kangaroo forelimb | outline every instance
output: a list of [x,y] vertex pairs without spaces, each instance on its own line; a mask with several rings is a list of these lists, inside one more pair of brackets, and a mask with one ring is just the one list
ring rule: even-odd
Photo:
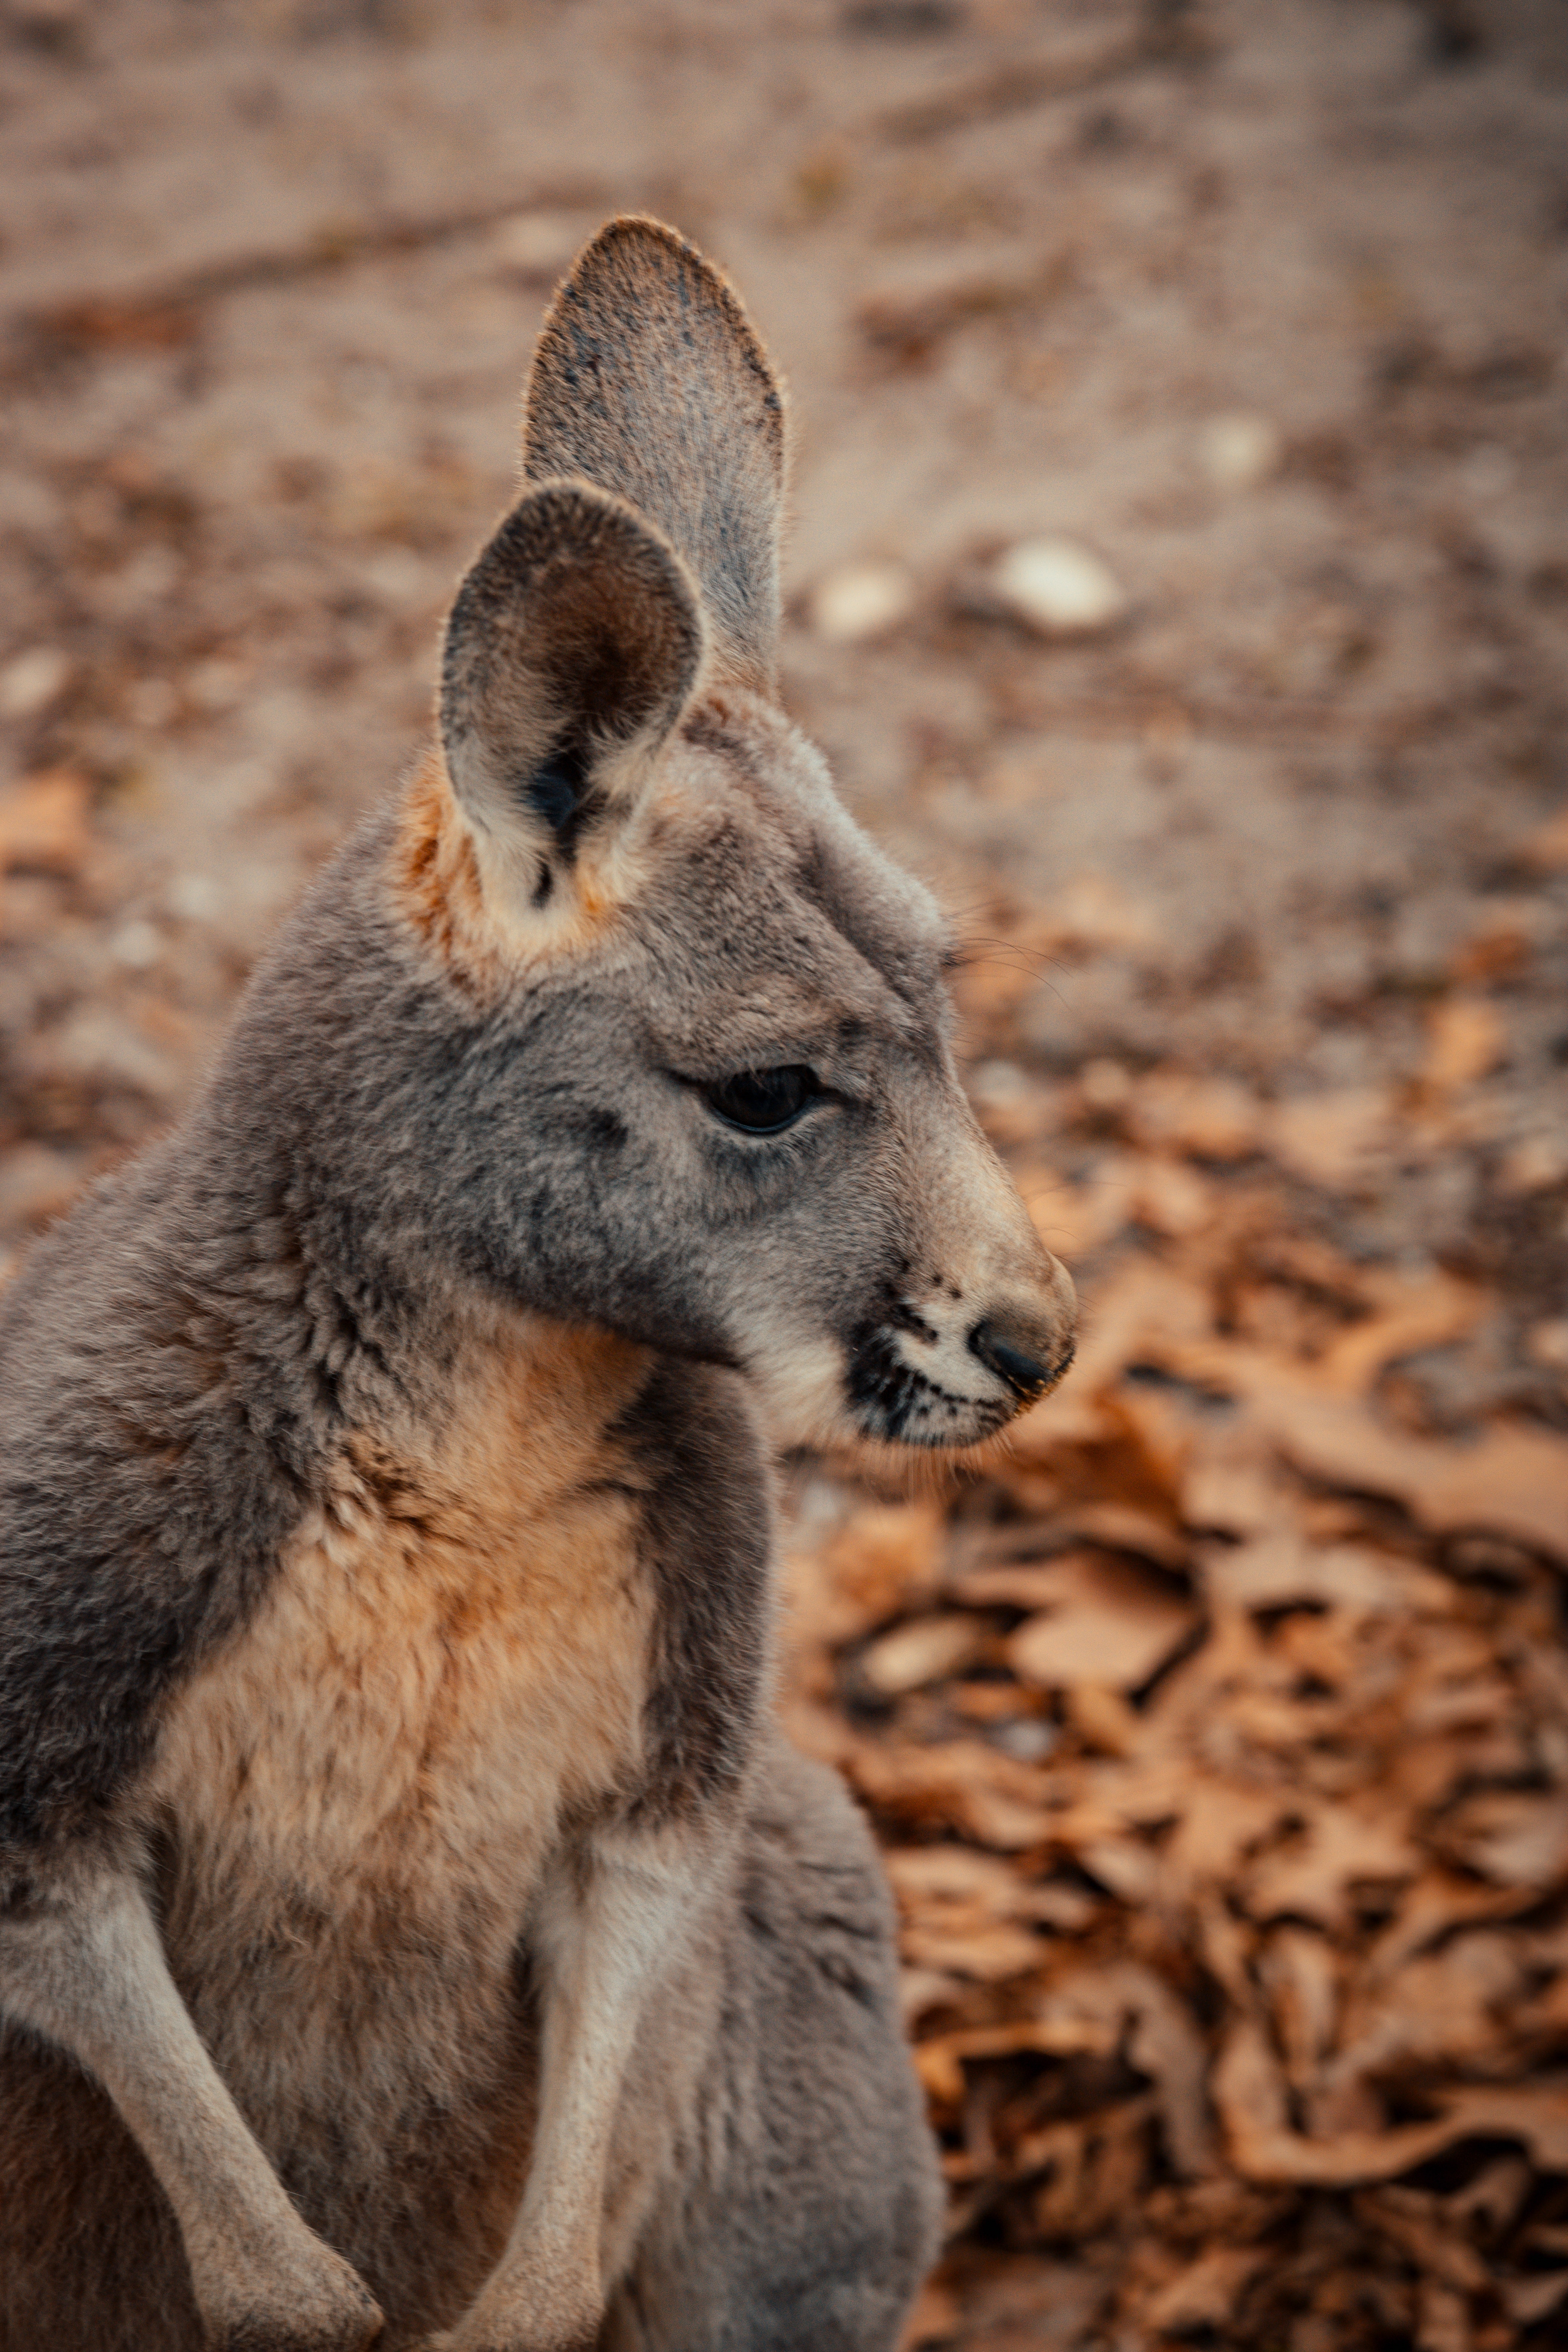
[[131,1869],[110,1863],[79,1863],[31,1882],[0,1923],[0,2004],[12,2019],[63,2049],[97,2077],[114,2102],[169,2198],[181,2228],[198,2309],[216,2346],[254,2341],[306,2352],[357,2352],[379,2333],[382,2315],[349,2265],[324,2245],[300,2218],[211,2062],[172,1979],[143,1890]]
[[728,1851],[728,1838],[682,1829],[642,1834],[623,1831],[594,1840],[586,1854],[553,1874],[542,1892],[533,1936],[543,2023],[541,2110],[526,2191],[505,2252],[473,2308],[451,2335],[439,2340],[443,2352],[574,2352],[595,2344],[605,2307],[601,2235],[612,2137],[629,2060],[649,2005],[686,1950],[704,1915],[703,1895]]

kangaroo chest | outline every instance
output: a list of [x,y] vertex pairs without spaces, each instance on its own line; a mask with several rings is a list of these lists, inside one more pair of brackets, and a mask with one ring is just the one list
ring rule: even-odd
[[268,2043],[327,2015],[343,2023],[369,1997],[428,1978],[431,2021],[457,1998],[468,2018],[512,1996],[515,1951],[532,1893],[565,1822],[627,1782],[639,1757],[650,1604],[637,1569],[635,1478],[547,1412],[515,1384],[491,1379],[447,1434],[437,1459],[409,1460],[363,1440],[350,1444],[335,1468],[326,1502],[300,1530],[255,1621],[193,1679],[169,1713],[146,1798],[172,1834],[175,1858],[163,1928],[172,1963],[195,2009],[223,2009],[212,2030],[231,2040],[247,2015]]

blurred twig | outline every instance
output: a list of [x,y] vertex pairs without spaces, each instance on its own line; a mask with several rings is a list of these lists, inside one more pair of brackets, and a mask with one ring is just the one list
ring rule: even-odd
[[19,373],[66,356],[124,348],[176,348],[195,338],[203,310],[226,297],[266,288],[296,283],[391,255],[406,254],[486,231],[521,213],[595,209],[609,202],[601,184],[574,184],[422,215],[405,215],[321,224],[296,245],[232,254],[126,291],[83,293],[16,312],[5,326],[10,371]]
[[1213,54],[1212,39],[1195,25],[1184,0],[1153,0],[1131,30],[1096,49],[1076,55],[1015,59],[963,80],[949,80],[928,95],[901,103],[875,118],[875,132],[897,142],[913,142],[1013,113],[1055,100],[1084,94],[1124,75],[1152,66],[1203,61]]

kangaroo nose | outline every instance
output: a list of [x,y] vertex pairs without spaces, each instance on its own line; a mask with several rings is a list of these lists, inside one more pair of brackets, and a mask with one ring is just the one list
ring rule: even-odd
[[1071,1355],[1070,1337],[1064,1345],[1054,1345],[1040,1329],[1027,1327],[1021,1318],[992,1317],[980,1321],[968,1335],[968,1348],[1023,1401],[1037,1395],[1066,1370]]

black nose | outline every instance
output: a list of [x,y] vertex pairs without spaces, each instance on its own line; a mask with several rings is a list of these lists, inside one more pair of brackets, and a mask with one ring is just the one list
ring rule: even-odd
[[1003,1325],[989,1318],[979,1323],[969,1334],[968,1344],[972,1351],[1021,1398],[1030,1398],[1048,1385],[1054,1376],[1053,1370],[1018,1343],[1021,1332],[1005,1337]]

